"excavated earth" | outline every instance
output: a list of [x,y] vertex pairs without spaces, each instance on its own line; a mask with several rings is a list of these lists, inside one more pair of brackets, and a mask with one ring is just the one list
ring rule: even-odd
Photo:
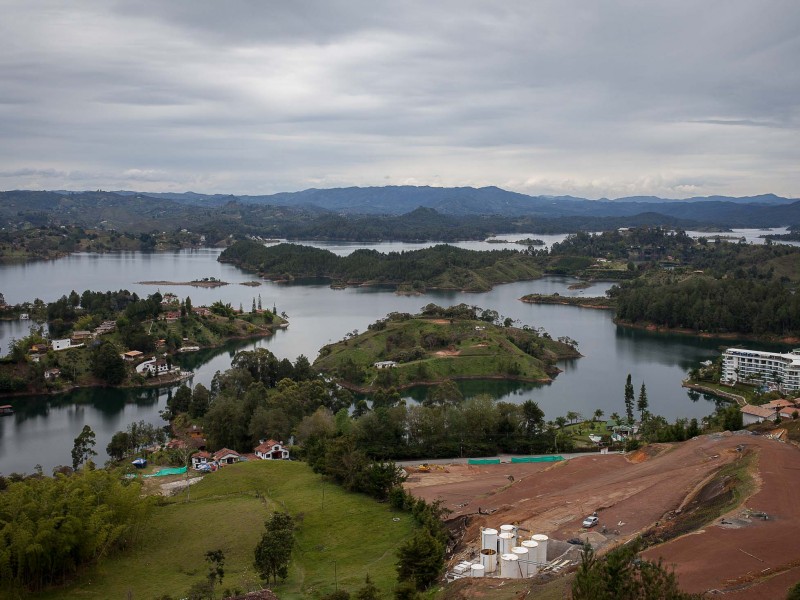
[[[643,555],[650,560],[661,558],[667,566],[673,566],[683,589],[694,592],[718,590],[733,598],[781,598],[800,577],[800,519],[795,517],[800,490],[800,451],[794,446],[760,436],[725,433],[701,436],[680,444],[655,444],[632,454],[587,455],[557,463],[509,464],[473,466],[453,465],[426,473],[412,473],[405,486],[413,494],[429,501],[440,499],[463,534],[454,554],[465,556],[478,547],[481,527],[497,527],[505,523],[517,524],[523,533],[544,533],[554,540],[585,539],[602,551],[643,533],[653,545]],[[752,477],[749,498],[740,498],[733,473],[739,465],[749,465]],[[586,536],[580,521],[596,510],[601,523]],[[738,506],[720,519],[713,510],[739,502]],[[551,551],[560,551],[568,545],[555,543]]]

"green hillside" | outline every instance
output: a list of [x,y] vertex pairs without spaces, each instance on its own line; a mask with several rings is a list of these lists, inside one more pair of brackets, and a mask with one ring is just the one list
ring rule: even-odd
[[139,539],[132,549],[105,560],[100,566],[89,569],[70,586],[32,596],[43,599],[117,599],[152,600],[165,594],[182,599],[192,584],[204,579],[209,569],[203,557],[208,550],[222,549],[225,555],[225,575],[222,588],[248,590],[260,587],[253,565],[254,548],[261,536],[265,519],[275,510],[289,511],[298,521],[297,543],[286,582],[271,587],[282,600],[312,598],[334,591],[334,567],[339,588],[354,590],[362,586],[366,573],[386,595],[395,585],[395,549],[413,533],[413,517],[407,513],[398,513],[366,496],[345,492],[340,487],[325,482],[304,463],[276,461],[254,461],[226,467],[190,488],[190,501],[186,502],[185,492],[155,507],[139,532]]
[[[392,386],[401,387],[422,384],[433,384],[448,379],[487,378],[503,378],[531,381],[549,381],[558,371],[554,363],[561,358],[580,356],[575,347],[566,341],[554,341],[546,334],[534,330],[499,326],[476,318],[475,311],[463,306],[463,315],[455,318],[443,316],[460,308],[442,309],[436,307],[423,315],[394,314],[370,326],[369,330],[357,336],[323,347],[313,367],[338,378],[344,385],[365,390]],[[375,364],[392,360],[395,364],[380,369]]]

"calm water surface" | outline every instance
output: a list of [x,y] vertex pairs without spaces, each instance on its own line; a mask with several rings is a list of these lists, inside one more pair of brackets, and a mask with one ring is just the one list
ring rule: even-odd
[[[563,295],[603,295],[610,285],[602,282],[585,290],[569,290],[570,278],[553,278],[502,285],[487,293],[433,292],[420,297],[399,296],[382,288],[352,288],[334,291],[323,281],[289,285],[266,282],[255,288],[238,285],[254,277],[232,266],[216,262],[220,250],[207,249],[164,253],[79,254],[54,261],[0,266],[0,289],[11,304],[37,297],[49,302],[70,291],[128,289],[144,296],[158,290],[191,297],[195,306],[219,300],[248,308],[260,293],[264,305],[289,313],[290,327],[262,340],[233,342],[224,347],[178,357],[184,367],[195,372],[193,382],[208,385],[215,371],[227,369],[236,351],[266,346],[280,358],[294,359],[301,353],[313,360],[322,345],[341,339],[346,333],[363,329],[390,311],[416,312],[430,301],[446,306],[463,302],[493,309],[531,327],[544,327],[554,338],[566,335],[578,341],[583,358],[562,362],[562,372],[550,386],[497,382],[466,382],[462,387],[466,395],[486,393],[511,402],[537,401],[550,420],[572,409],[590,416],[598,407],[607,414],[624,412],[623,391],[626,375],[631,372],[637,391],[642,381],[646,382],[651,410],[668,418],[705,416],[715,409],[711,400],[691,401],[679,384],[687,371],[701,361],[718,356],[721,342],[688,336],[664,335],[616,327],[608,311],[549,305],[528,305],[517,300],[526,293],[559,293]],[[17,414],[0,418],[0,472],[29,471],[38,463],[47,471],[60,464],[69,464],[71,445],[85,423],[97,433],[98,460],[105,461],[105,448],[113,433],[140,419],[162,425],[158,412],[165,407],[168,390],[133,391],[90,389],[59,396],[11,399]],[[148,286],[135,283],[146,280],[184,281],[213,276],[231,284],[214,290],[178,286]],[[0,344],[4,353],[10,338],[26,335],[30,322],[0,322]],[[408,395],[419,398],[419,391]]]

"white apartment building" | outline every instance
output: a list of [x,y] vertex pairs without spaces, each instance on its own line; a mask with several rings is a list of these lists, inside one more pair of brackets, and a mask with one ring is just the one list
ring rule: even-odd
[[731,383],[738,381],[747,382],[780,383],[785,390],[800,390],[800,349],[796,349],[788,353],[777,353],[736,348],[728,348],[723,355],[722,372],[722,380]]

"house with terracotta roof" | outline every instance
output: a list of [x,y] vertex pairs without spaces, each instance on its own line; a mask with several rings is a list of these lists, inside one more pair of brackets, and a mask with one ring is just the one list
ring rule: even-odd
[[219,464],[233,464],[240,461],[242,457],[238,452],[225,448],[213,453],[212,458]]
[[213,461],[211,454],[205,451],[201,451],[194,454],[191,458],[192,466],[195,470],[199,469],[203,465],[210,465]]
[[774,420],[777,415],[777,409],[764,406],[759,406],[747,404],[740,409],[742,414],[744,426],[761,423],[767,420]]
[[289,459],[289,450],[283,447],[283,443],[270,439],[268,440],[260,440],[260,444],[254,448],[254,452],[261,460],[285,460]]
[[789,400],[783,399],[775,399],[777,400],[772,400],[763,405],[768,408],[780,410],[789,407],[794,407],[795,403]]

